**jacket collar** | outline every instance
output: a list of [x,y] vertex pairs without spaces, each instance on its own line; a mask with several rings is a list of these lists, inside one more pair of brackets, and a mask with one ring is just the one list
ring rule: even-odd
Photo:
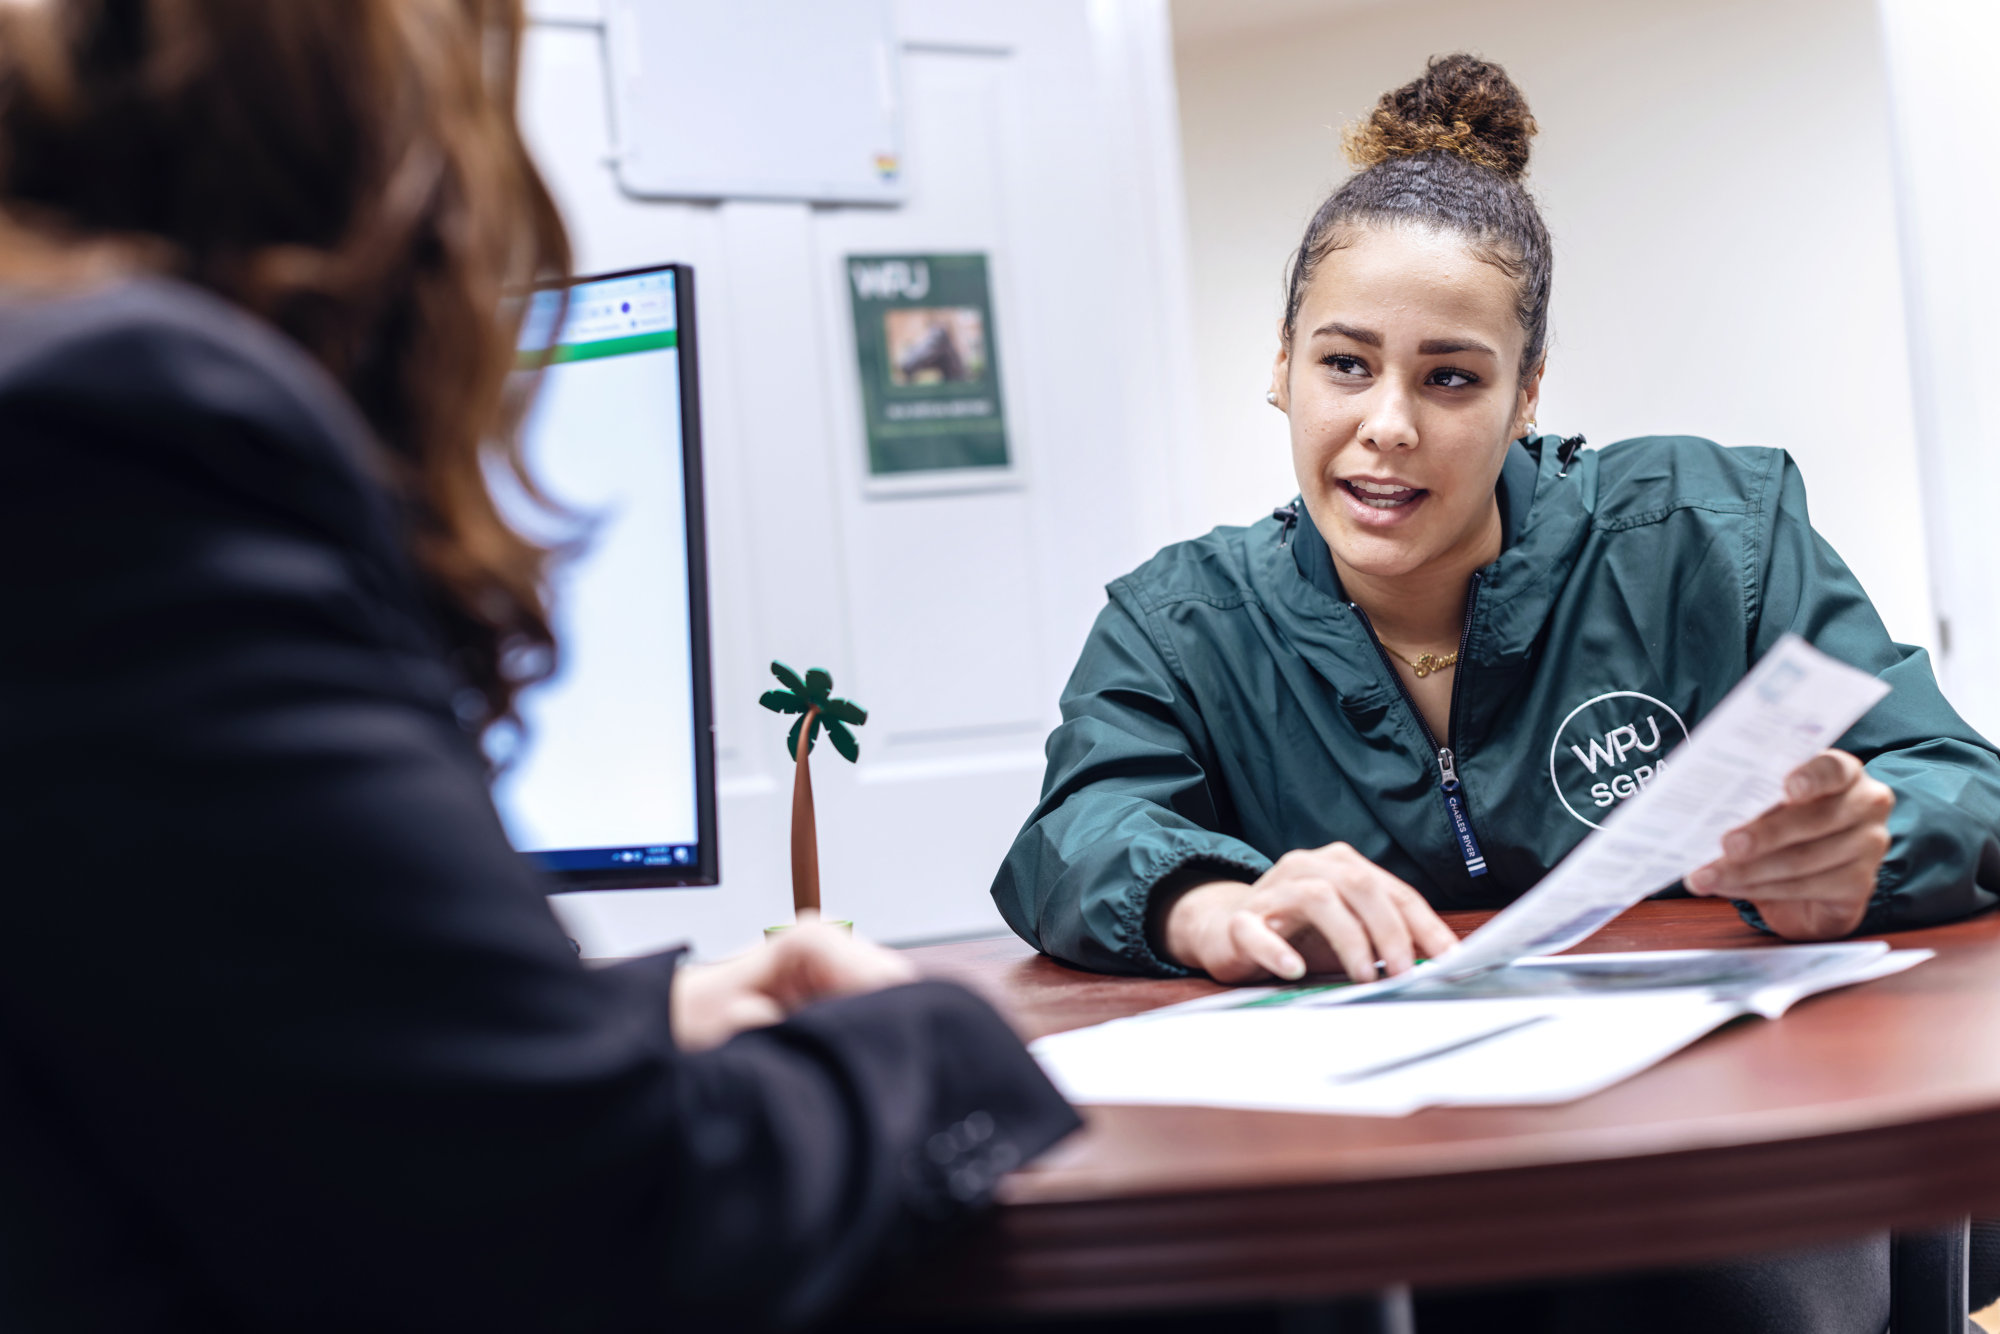
[[[1467,648],[1478,662],[1496,663],[1528,656],[1572,565],[1589,523],[1577,469],[1562,469],[1555,436],[1511,443],[1496,489],[1503,527],[1502,554],[1481,572],[1481,590],[1474,640]],[[1300,500],[1289,554],[1273,540],[1254,564],[1266,600],[1293,614],[1281,617],[1289,633],[1305,647],[1319,647],[1372,680],[1380,678],[1375,651],[1343,593],[1327,545]]]

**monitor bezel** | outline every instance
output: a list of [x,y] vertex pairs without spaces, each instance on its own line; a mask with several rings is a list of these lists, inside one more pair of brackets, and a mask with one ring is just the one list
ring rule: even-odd
[[522,853],[554,883],[551,893],[634,889],[710,887],[721,882],[715,785],[714,731],[707,547],[693,268],[685,263],[669,263],[575,277],[536,285],[535,291],[561,290],[604,281],[666,273],[673,274],[676,303],[676,348],[678,359],[689,604],[689,633],[695,738],[696,856],[690,863],[649,866],[565,869],[543,867],[533,853]]

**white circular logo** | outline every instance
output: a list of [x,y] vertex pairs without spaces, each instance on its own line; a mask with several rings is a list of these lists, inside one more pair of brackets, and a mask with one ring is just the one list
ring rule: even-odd
[[1636,691],[1612,691],[1586,701],[1571,712],[1558,727],[1550,751],[1549,772],[1559,799],[1572,816],[1594,829],[1621,802],[1632,797],[1662,771],[1664,756],[1689,735],[1682,718],[1672,707],[1651,696]]

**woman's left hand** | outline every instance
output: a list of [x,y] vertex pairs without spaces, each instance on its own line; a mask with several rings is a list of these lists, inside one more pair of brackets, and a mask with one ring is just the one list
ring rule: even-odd
[[1751,901],[1773,933],[1791,940],[1827,940],[1845,936],[1859,927],[1876,887],[1877,872],[1891,842],[1887,821],[1896,801],[1892,789],[1869,776],[1858,759],[1842,751],[1828,749],[1795,770],[1786,780],[1784,800],[1765,814],[1725,836],[1723,857],[1687,875],[1685,885],[1693,894]]

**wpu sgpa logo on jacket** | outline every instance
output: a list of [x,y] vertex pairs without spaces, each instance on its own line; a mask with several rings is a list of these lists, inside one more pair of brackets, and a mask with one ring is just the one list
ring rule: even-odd
[[1687,739],[1688,731],[1678,712],[1664,702],[1638,691],[1616,691],[1596,696],[1575,708],[1558,728],[1550,751],[1550,775],[1558,797],[1572,816],[1595,829],[1618,804],[1636,794],[1661,771],[1667,753]]

